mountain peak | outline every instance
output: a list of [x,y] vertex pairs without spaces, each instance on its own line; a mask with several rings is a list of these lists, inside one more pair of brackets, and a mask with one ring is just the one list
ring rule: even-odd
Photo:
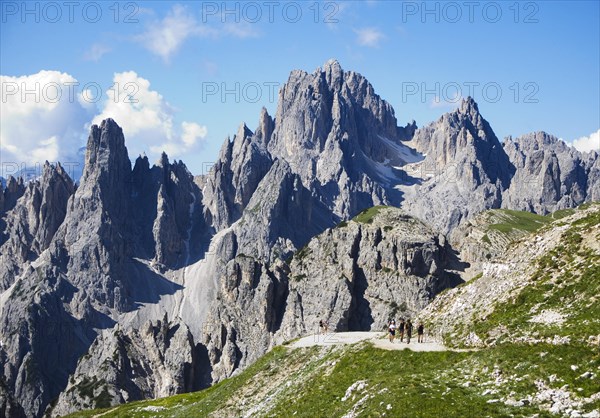
[[466,97],[468,98],[462,99],[459,109],[458,108],[459,113],[468,114],[479,113],[478,105],[477,104],[474,99],[470,96]]
[[239,127],[238,130],[237,134],[235,135],[235,139],[243,141],[246,137],[250,137],[254,134],[253,133],[248,127],[245,122],[242,122]]
[[101,157],[106,157],[110,154],[116,153],[120,154],[124,153],[128,159],[126,150],[123,132],[119,125],[112,119],[109,118],[102,121],[100,125],[92,125],[87,145],[85,162],[86,168],[97,163],[107,162],[107,159]]
[[341,73],[344,71],[343,70],[338,60],[334,59],[330,59],[324,64],[322,68],[324,72],[331,73]]
[[106,195],[118,195],[117,191],[125,184],[129,182],[131,171],[131,162],[129,158],[122,129],[113,119],[109,118],[102,121],[100,125],[92,125],[88,139],[83,173],[80,190],[81,196],[85,195],[84,190],[94,190],[98,188],[103,189]]
[[268,143],[274,128],[274,122],[272,118],[265,107],[262,107],[259,119],[259,123],[255,133],[258,136],[265,142],[263,143]]
[[338,60],[334,58],[330,58],[324,65],[324,68],[328,68],[337,67],[341,68],[341,66]]
[[168,167],[169,163],[169,159],[167,154],[163,151],[157,163],[158,165],[159,166],[165,168],[163,167]]

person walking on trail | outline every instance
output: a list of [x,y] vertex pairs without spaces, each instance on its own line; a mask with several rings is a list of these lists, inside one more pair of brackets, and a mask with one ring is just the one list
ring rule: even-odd
[[319,323],[319,329],[321,334],[325,333],[326,331],[326,326],[324,321],[322,320],[320,320]]
[[399,324],[398,331],[399,329],[400,341],[400,342],[404,342],[403,341],[405,330],[405,322],[403,318],[402,318]]
[[424,327],[422,323],[419,323],[418,328],[417,326],[418,339],[418,343],[423,343],[423,341]]
[[393,320],[389,322],[388,327],[389,335],[389,339],[390,343],[393,343],[395,337],[396,327],[395,320]]
[[408,343],[409,345],[412,334],[412,330],[413,326],[410,319],[409,318],[405,325],[405,330],[407,337],[407,345]]

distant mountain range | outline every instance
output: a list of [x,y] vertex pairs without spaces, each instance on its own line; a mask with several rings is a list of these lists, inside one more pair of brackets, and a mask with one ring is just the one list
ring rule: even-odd
[[[275,344],[311,331],[317,318],[326,317],[334,330],[378,329],[388,318],[390,306],[401,307],[406,315],[416,315],[441,290],[459,284],[466,266],[456,253],[461,238],[460,227],[484,210],[501,208],[527,210],[541,215],[600,199],[600,160],[596,151],[584,155],[543,131],[500,143],[472,97],[463,101],[459,108],[419,130],[415,123],[399,126],[392,106],[380,98],[362,74],[343,70],[337,61],[330,61],[313,73],[295,70],[280,91],[277,112],[273,119],[263,108],[254,132],[243,123],[232,140],[225,141],[216,164],[207,175],[193,177],[182,161],[170,161],[166,155],[153,167],[145,156],[137,158],[132,169],[121,128],[111,118],[91,127],[81,180],[77,186],[61,166],[44,165],[40,177],[28,182],[9,177],[0,196],[0,362],[4,372],[0,382],[0,410],[15,416],[39,417],[47,410],[55,414],[193,390],[210,385],[251,364]],[[372,221],[373,206],[392,206],[403,210],[384,208],[383,221]],[[344,223],[355,217],[351,227]]]

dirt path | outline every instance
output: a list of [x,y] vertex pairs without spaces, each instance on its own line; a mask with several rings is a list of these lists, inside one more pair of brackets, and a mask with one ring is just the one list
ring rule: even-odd
[[339,333],[313,334],[301,338],[289,346],[294,348],[346,344],[353,344],[367,340],[371,341],[375,347],[388,350],[399,350],[408,349],[414,351],[424,352],[443,351],[468,351],[466,350],[449,348],[439,343],[426,340],[422,343],[417,343],[416,337],[412,338],[410,344],[406,344],[406,338],[403,343],[396,339],[392,344],[387,337],[387,333],[381,332],[337,332]]
[[93,414],[92,418],[95,418],[103,416],[108,414],[118,409],[118,406],[100,414],[94,415]]

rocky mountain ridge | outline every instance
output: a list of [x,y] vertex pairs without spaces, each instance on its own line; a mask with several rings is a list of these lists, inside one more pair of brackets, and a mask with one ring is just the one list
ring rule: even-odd
[[[0,363],[5,381],[2,407],[21,408],[27,417],[39,417],[54,400],[55,411],[70,412],[80,407],[182,392],[221,380],[254,361],[274,344],[306,332],[322,314],[341,329],[380,327],[392,306],[404,306],[411,315],[424,307],[435,293],[457,281],[450,275],[457,267],[444,235],[485,209],[515,206],[541,212],[573,206],[598,197],[598,153],[582,154],[542,135],[536,145],[526,138],[500,143],[470,97],[454,112],[419,130],[414,123],[399,127],[392,107],[378,96],[363,75],[343,70],[335,60],[312,72],[294,71],[280,92],[277,113],[273,119],[263,108],[254,133],[243,123],[234,138],[225,142],[217,162],[208,175],[194,178],[181,161],[170,162],[165,154],[153,167],[144,155],[130,162],[121,128],[110,118],[90,130],[82,179],[76,187],[60,167],[46,164],[40,178],[28,184],[10,177],[0,196],[0,313]],[[389,215],[388,222],[412,227],[410,234],[386,231],[384,224],[335,226],[376,205],[401,206],[405,215]],[[86,378],[95,362],[107,363],[90,392]],[[331,297],[324,298],[308,280],[320,276]],[[167,357],[189,365],[183,370],[159,359]],[[527,186],[532,175],[546,185],[542,189]],[[134,379],[135,363],[145,370],[146,379]],[[427,170],[432,164],[444,175],[430,177]],[[119,388],[123,378],[134,383],[122,393]],[[146,330],[167,327],[162,334]],[[129,352],[113,361],[111,354]],[[306,263],[299,262],[299,255],[307,254]],[[307,243],[310,254],[300,251]],[[291,266],[284,261],[294,255]]]

